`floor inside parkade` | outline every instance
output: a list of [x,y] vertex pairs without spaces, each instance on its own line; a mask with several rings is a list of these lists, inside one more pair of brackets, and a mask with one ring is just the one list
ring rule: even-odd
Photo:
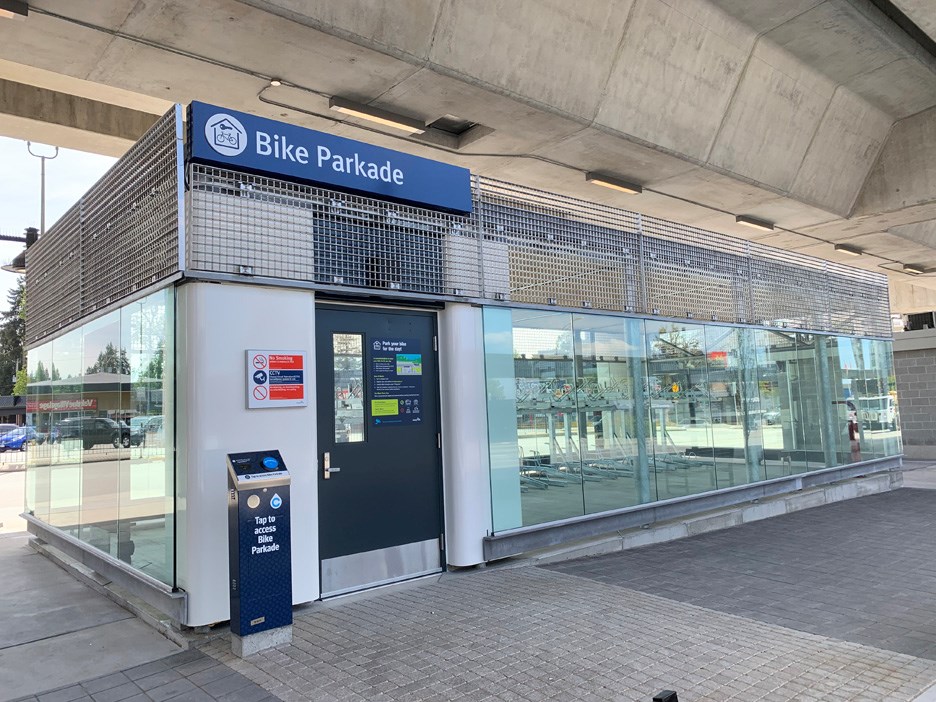
[[296,611],[293,643],[242,660],[232,657],[227,640],[220,636],[202,646],[187,663],[176,657],[28,699],[32,702],[196,701],[254,702],[267,694],[288,702],[303,700],[649,700],[662,689],[678,690],[681,702],[737,700],[931,700],[936,679],[936,489],[936,469],[905,473],[910,488],[817,508],[662,545],[545,566],[510,564],[458,572],[300,608]]

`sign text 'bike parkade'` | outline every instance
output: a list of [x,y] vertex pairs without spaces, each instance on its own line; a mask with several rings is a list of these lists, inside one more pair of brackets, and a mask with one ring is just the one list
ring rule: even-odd
[[392,199],[397,201],[462,213],[472,210],[470,172],[463,168],[281,122],[193,101],[189,108],[190,159],[197,162],[284,177]]

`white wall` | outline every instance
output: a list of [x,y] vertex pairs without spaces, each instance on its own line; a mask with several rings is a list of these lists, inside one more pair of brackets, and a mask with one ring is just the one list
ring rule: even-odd
[[439,315],[440,392],[442,403],[442,428],[446,539],[446,558],[449,565],[468,566],[483,562],[482,538],[491,531],[491,507],[483,336],[481,309],[467,304],[449,303]]
[[[291,496],[292,572],[293,603],[297,604],[319,598],[318,568],[316,410],[314,392],[314,294],[304,291],[233,284],[191,283],[179,287],[177,307],[177,417],[178,583],[188,594],[188,611],[185,623],[193,627],[229,619],[226,453],[279,448],[292,476]],[[308,362],[306,390],[309,396],[308,407],[246,410],[245,350],[250,348],[306,351]]]

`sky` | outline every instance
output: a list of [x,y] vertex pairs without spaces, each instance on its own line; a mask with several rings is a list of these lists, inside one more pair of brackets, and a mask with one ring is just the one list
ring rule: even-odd
[[[26,141],[0,137],[0,234],[23,236],[26,227],[33,226],[40,229],[41,160],[29,154]],[[46,230],[107,171],[116,159],[73,150],[61,149],[55,159],[46,161]],[[0,312],[8,309],[7,294],[16,284],[17,274],[0,270]],[[5,265],[23,250],[23,244],[0,241],[0,265]],[[35,153],[52,156],[55,152],[54,147],[33,143],[32,148]]]

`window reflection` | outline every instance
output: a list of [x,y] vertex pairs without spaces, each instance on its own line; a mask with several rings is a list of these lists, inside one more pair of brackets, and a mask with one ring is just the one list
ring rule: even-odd
[[704,326],[648,321],[646,325],[646,335],[648,376],[647,381],[651,418],[649,427],[653,445],[656,485],[659,499],[672,498],[716,489],[717,485],[712,435],[714,422],[723,420],[722,414],[713,415],[706,360]]
[[498,531],[757,482],[899,453],[899,416],[894,398],[891,344],[886,341],[761,329],[626,318],[608,315],[485,308],[484,327],[493,524]]
[[172,423],[163,420],[172,417],[172,291],[156,293],[88,323],[29,352],[29,367],[27,421],[37,428],[38,437],[27,453],[28,508],[40,519],[166,583],[174,583],[174,476]]
[[363,399],[364,395],[363,380],[363,337],[359,334],[335,333],[333,337],[333,356],[335,396],[335,443],[361,442],[365,440],[364,431],[365,424]]

